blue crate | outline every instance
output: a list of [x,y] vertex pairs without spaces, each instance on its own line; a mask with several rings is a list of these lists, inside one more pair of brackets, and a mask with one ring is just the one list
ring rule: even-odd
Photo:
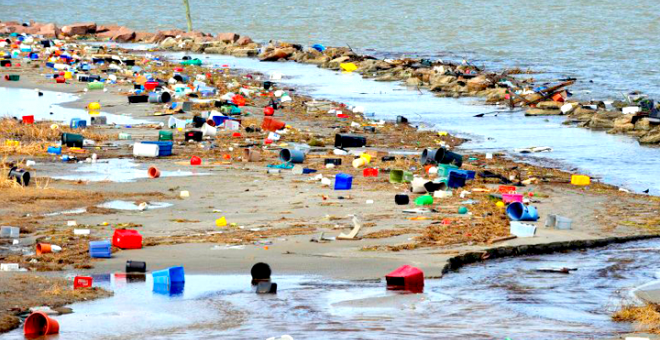
[[95,258],[111,258],[111,244],[109,240],[102,241],[89,241],[89,249],[90,257]]

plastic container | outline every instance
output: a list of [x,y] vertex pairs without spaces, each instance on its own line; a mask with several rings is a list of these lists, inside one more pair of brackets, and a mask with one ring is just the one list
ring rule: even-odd
[[423,290],[424,282],[424,273],[420,269],[408,265],[404,265],[386,275],[387,288],[397,290],[397,289],[410,290],[416,292],[420,292]]
[[95,258],[111,258],[111,242],[107,240],[102,241],[89,241],[89,249],[90,257]]
[[498,192],[502,193],[500,194],[515,193],[517,189],[515,186],[511,186],[501,185],[498,188]]
[[395,197],[395,204],[400,205],[406,205],[410,203],[410,199],[408,195],[404,194],[396,194]]
[[176,266],[165,269],[152,272],[153,279],[154,285],[159,284],[171,285],[177,283],[185,283],[185,276],[184,267],[180,266]]
[[502,194],[502,200],[504,203],[523,202],[523,194],[509,193],[507,194]]
[[303,163],[305,159],[305,154],[304,152],[300,150],[290,149],[282,149],[279,154],[279,159],[284,162],[287,163],[294,163],[296,164]]
[[81,288],[88,288],[92,287],[93,282],[93,278],[92,277],[84,276],[76,276],[74,279],[74,289]]
[[13,179],[18,183],[23,186],[27,186],[29,185],[31,176],[29,172],[23,169],[19,169],[18,167],[12,167],[9,172],[8,174],[9,178]]
[[271,131],[273,132],[284,129],[286,125],[285,123],[277,120],[271,117],[264,117],[261,127],[263,131]]
[[202,159],[196,156],[192,156],[190,162],[190,164],[194,166],[197,165],[201,165],[202,163]]
[[72,118],[70,122],[70,128],[75,129],[79,128],[83,128],[87,127],[87,124],[86,120],[78,118]]
[[415,204],[419,206],[421,206],[432,205],[434,202],[433,197],[429,195],[422,195],[424,196],[417,197],[415,200]]
[[192,141],[197,142],[201,142],[203,138],[203,134],[202,131],[194,130],[190,130],[192,131],[188,131],[184,134],[184,138],[186,142]]
[[201,128],[202,135],[204,136],[208,136],[212,137],[217,135],[217,128],[205,123],[204,123]]
[[147,268],[147,266],[146,262],[128,260],[126,263],[126,273],[145,273]]
[[151,103],[166,103],[170,102],[171,98],[171,95],[167,92],[150,92],[148,96],[148,102]]
[[571,178],[571,183],[572,185],[581,186],[586,186],[590,185],[590,178],[589,176],[581,175],[572,175]]
[[158,82],[154,81],[148,81],[143,84],[145,91],[149,92],[154,91],[159,84]]
[[91,90],[103,90],[104,88],[104,83],[100,82],[97,82],[96,81],[88,83],[88,89]]
[[172,141],[173,139],[173,133],[170,131],[159,131],[159,136],[158,140],[161,141]]
[[378,177],[379,173],[379,170],[375,168],[367,168],[363,170],[363,176],[366,177]]
[[24,335],[30,338],[32,338],[46,335],[59,334],[59,323],[54,319],[49,317],[46,313],[42,312],[34,312],[27,317],[24,324]]
[[123,249],[142,249],[142,235],[140,235],[138,231],[134,230],[124,229],[119,229],[114,232],[112,240],[112,245],[118,248]]
[[153,167],[149,167],[147,172],[149,177],[152,178],[159,178],[161,174],[159,170],[155,167],[151,166]]
[[181,61],[181,65],[189,66],[191,65],[196,66],[200,66],[202,65],[202,61],[199,59],[196,58],[194,59],[185,60]]
[[25,115],[27,116],[22,116],[22,123],[25,124],[34,124],[35,118],[34,120],[34,115]]
[[59,147],[49,146],[47,149],[47,153],[50,154],[57,155],[61,155],[61,151],[62,151],[61,147]]
[[453,171],[452,170],[449,174],[448,179],[448,187],[453,188],[459,188],[465,186],[465,184],[467,180],[467,176],[466,174]]
[[132,137],[129,133],[121,132],[118,135],[118,139],[121,140],[131,140],[132,138]]
[[476,175],[476,171],[467,170],[453,169],[448,170],[451,172],[456,172],[461,173],[466,175],[468,180],[472,180],[475,179]]
[[3,238],[11,238],[15,239],[19,238],[20,234],[20,227],[3,226],[1,227],[0,228],[0,237]]
[[158,157],[160,152],[158,144],[136,143],[133,146],[133,153],[134,157]]
[[352,182],[353,178],[352,176],[347,174],[340,173],[335,176],[335,181],[334,190],[350,190],[352,186]]
[[130,95],[132,96],[128,96],[128,102],[131,103],[148,103],[149,99],[149,96],[147,95]]
[[425,149],[422,153],[421,157],[421,161],[422,165],[431,164],[449,164],[454,165],[459,168],[462,166],[462,156],[456,153],[449,151],[444,148],[438,148],[440,149],[433,150]]
[[325,159],[324,160],[324,165],[332,164],[336,166],[340,166],[342,163],[342,159],[338,158],[327,158]]
[[5,80],[10,81],[19,81],[20,79],[20,75],[5,75]]
[[227,120],[231,118],[227,116],[213,115],[211,118],[214,123],[216,127],[222,125]]
[[438,164],[437,167],[437,176],[440,177],[448,177],[450,172],[453,170],[458,170],[458,167],[457,167],[453,165],[443,164]]
[[511,221],[537,221],[539,217],[536,208],[532,206],[527,206],[520,202],[513,202],[507,207],[506,212]]
[[[171,156],[173,153],[173,142],[171,141],[143,141],[142,144],[145,144],[158,145],[159,149],[158,153],[158,157],[162,157]],[[168,131],[161,131],[164,132],[170,132]]]
[[439,178],[432,181],[426,182],[424,185],[425,190],[429,193],[433,193],[437,191],[444,191],[448,189],[448,179],[446,178]]
[[335,147],[338,148],[362,147],[366,146],[367,141],[366,137],[356,135],[344,134],[335,134]]
[[82,135],[69,133],[62,133],[61,138],[62,145],[66,145],[68,147],[77,147],[82,148],[83,146],[83,141],[84,139]]

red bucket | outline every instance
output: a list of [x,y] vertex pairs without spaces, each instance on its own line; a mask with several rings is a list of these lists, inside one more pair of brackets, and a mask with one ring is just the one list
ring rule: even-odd
[[420,269],[407,265],[401,267],[386,275],[387,289],[398,289],[409,290],[413,292],[419,292],[423,291],[424,281],[424,274]]
[[145,82],[144,85],[145,91],[153,91],[158,86],[158,82],[152,81],[147,81],[149,82]]
[[34,120],[34,115],[28,115],[26,116],[22,116],[22,120],[23,124],[34,124],[35,118]]

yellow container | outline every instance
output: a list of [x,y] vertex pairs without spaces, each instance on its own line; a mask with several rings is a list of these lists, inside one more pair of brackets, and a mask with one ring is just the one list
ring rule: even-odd
[[64,78],[67,79],[71,79],[73,74],[71,73],[73,72],[67,71],[64,74]]
[[571,184],[579,186],[585,186],[590,185],[590,178],[589,176],[581,175],[572,175],[571,180]]
[[364,159],[366,164],[369,164],[371,160],[371,158],[372,156],[366,153],[362,153],[360,156],[360,158]]
[[88,104],[88,110],[93,111],[99,111],[101,108],[101,104],[98,102],[92,102]]
[[353,63],[341,63],[340,66],[341,69],[346,72],[352,72],[356,70],[357,70],[358,66]]
[[227,226],[227,222],[225,217],[223,215],[222,217],[216,220],[216,226],[219,227],[225,227]]
[[11,146],[9,147],[16,146],[16,147],[20,146],[20,141],[14,140],[6,140],[5,142],[5,146]]

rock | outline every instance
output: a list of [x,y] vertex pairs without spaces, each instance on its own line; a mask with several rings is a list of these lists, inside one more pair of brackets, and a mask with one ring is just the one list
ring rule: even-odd
[[178,44],[177,40],[172,37],[167,37],[160,43],[160,47],[166,49],[170,49],[178,45]]
[[625,133],[634,129],[634,124],[632,124],[632,115],[625,115],[623,116],[615,119],[614,122],[614,126],[610,131],[609,129],[608,133]]
[[545,116],[556,115],[560,115],[563,113],[558,109],[547,109],[535,108],[531,108],[526,111],[525,116]]
[[451,84],[455,82],[457,78],[453,76],[448,76],[439,74],[435,74],[430,77],[429,81],[430,83],[431,91],[443,91],[446,86]]
[[550,101],[542,101],[544,102],[539,102],[536,106],[540,109],[546,109],[555,110],[559,110],[562,106],[565,103],[560,102]]
[[61,32],[57,26],[53,23],[49,23],[44,25],[40,27],[38,34],[43,36],[46,38],[57,38],[60,36]]
[[638,120],[637,120],[634,125],[634,130],[644,131],[648,131],[651,130],[651,126],[650,121],[648,118],[642,118]]
[[422,82],[421,81],[419,78],[415,77],[411,77],[407,79],[406,80],[406,85],[411,86],[420,86]]
[[96,29],[96,34],[111,31],[118,31],[121,27],[122,26],[116,25],[98,25]]
[[472,78],[467,81],[467,85],[468,91],[472,92],[485,90],[490,84],[490,81],[483,75],[479,75],[479,76]]
[[135,32],[135,41],[146,42],[152,40],[155,35],[155,34],[150,32],[138,31],[139,32]]
[[599,112],[594,114],[589,122],[587,126],[594,129],[610,129],[614,127],[614,121],[623,114],[619,112]]
[[204,50],[205,53],[214,54],[226,54],[228,50],[228,46],[217,46],[213,47],[209,47]]
[[276,61],[282,59],[287,59],[296,52],[296,49],[292,47],[288,47],[286,48],[279,48],[272,51],[263,54],[258,58],[262,61]]
[[169,37],[173,38],[186,32],[183,31],[174,29],[176,30],[158,31],[150,41],[152,43],[157,43],[159,44]]
[[340,68],[340,64],[343,63],[350,61],[350,57],[346,56],[342,56],[331,60],[327,63],[326,67],[332,69],[338,69]]
[[132,41],[134,40],[136,36],[136,32],[132,30],[128,29],[120,29],[122,30],[116,32],[112,37],[111,40],[117,42],[123,43]]
[[492,89],[488,89],[485,91],[486,101],[488,104],[492,104],[500,102],[504,102],[506,99],[507,89],[505,88],[494,88]]
[[639,142],[643,144],[655,144],[660,142],[660,126],[657,126],[649,131],[648,133],[644,135],[640,138]]
[[68,36],[83,35],[92,34],[96,33],[97,25],[94,23],[77,23],[75,24],[63,26],[61,30],[63,35]]
[[247,45],[253,43],[252,39],[248,36],[239,36],[241,37],[237,40],[236,40],[235,44],[241,46]]
[[235,43],[239,39],[239,35],[235,33],[218,33],[218,34],[215,38],[215,40],[220,41],[227,43]]
[[230,52],[231,55],[237,57],[253,57],[258,55],[258,49],[254,48],[237,48],[239,49],[235,49]]

